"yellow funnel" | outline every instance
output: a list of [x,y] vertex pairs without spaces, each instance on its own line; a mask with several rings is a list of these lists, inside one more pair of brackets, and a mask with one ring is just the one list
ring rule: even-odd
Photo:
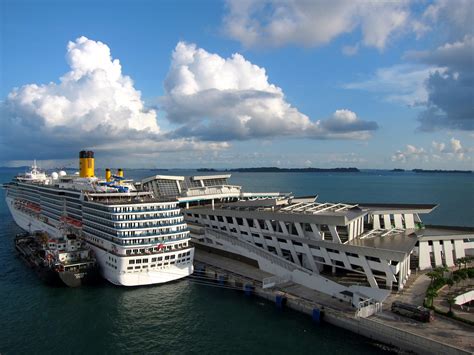
[[81,151],[79,155],[79,161],[80,177],[93,177],[95,176],[94,169],[94,152],[90,151]]
[[107,182],[110,182],[111,181],[112,173],[111,175],[111,170],[107,168],[105,171],[105,177]]

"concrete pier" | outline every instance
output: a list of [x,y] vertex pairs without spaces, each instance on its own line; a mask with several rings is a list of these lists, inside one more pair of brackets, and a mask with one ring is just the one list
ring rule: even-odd
[[[396,315],[387,310],[367,318],[357,317],[355,308],[350,304],[321,293],[291,282],[282,283],[272,288],[262,288],[264,280],[274,276],[259,269],[255,266],[204,250],[196,249],[195,259],[197,270],[201,265],[205,265],[205,272],[207,276],[214,278],[218,282],[222,282],[245,290],[247,294],[251,293],[268,300],[277,303],[277,296],[284,297],[285,301],[283,306],[307,314],[315,319],[314,310],[317,309],[322,319],[326,322],[348,330],[365,337],[405,350],[413,351],[420,354],[472,354],[474,350],[474,343],[472,335],[474,331],[474,327],[456,322],[444,317],[436,315],[436,319],[429,323],[422,323]],[[253,292],[249,291],[249,285],[253,286]]]

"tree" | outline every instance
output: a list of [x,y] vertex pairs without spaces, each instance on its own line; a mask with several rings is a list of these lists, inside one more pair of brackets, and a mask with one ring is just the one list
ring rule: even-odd
[[448,296],[448,298],[446,300],[449,305],[449,308],[448,315],[453,315],[452,308],[452,307],[455,303],[455,297],[451,296]]
[[460,282],[462,278],[457,274],[453,274],[452,280],[453,280],[455,284],[456,282],[456,284]]
[[431,285],[432,285],[434,280],[440,277],[440,274],[437,272],[433,270],[434,271],[429,272],[426,274],[431,280],[430,286]]
[[454,281],[453,278],[450,278],[446,280],[447,286],[448,284],[448,286],[450,290],[453,285],[454,285]]
[[443,277],[445,272],[448,272],[449,270],[447,266],[442,266],[440,267],[436,267],[433,271],[438,273],[441,276],[439,277]]
[[429,300],[428,305],[432,307],[433,306],[433,302],[434,298],[438,296],[438,295],[437,291],[431,288],[430,287],[427,291],[426,296],[428,300]]
[[458,266],[458,270],[462,269],[461,268],[462,262],[462,258],[457,258],[455,261],[455,265]]

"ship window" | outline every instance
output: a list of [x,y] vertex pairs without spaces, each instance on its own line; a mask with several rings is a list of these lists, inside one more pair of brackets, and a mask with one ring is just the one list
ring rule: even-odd
[[148,261],[147,257],[146,259],[143,259],[143,263],[147,263]]
[[156,262],[157,258],[156,257],[151,259],[153,261],[151,262]]
[[129,264],[135,264],[135,260],[129,260]]
[[135,269],[140,269],[140,266],[135,266]]
[[142,263],[141,262],[141,259],[137,259],[136,262],[138,264]]
[[165,260],[169,260],[169,256],[165,256]]
[[133,270],[133,267],[127,267],[127,270]]

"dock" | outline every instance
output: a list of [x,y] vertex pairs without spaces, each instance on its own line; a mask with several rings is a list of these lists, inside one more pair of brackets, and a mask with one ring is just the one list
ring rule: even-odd
[[281,308],[286,307],[311,316],[315,323],[326,322],[345,329],[375,341],[408,351],[412,351],[421,354],[474,354],[474,327],[437,315],[435,321],[428,323],[422,323],[393,314],[384,307],[383,311],[369,317],[358,317],[357,310],[350,304],[290,281],[278,283],[275,287],[263,287],[274,276],[243,260],[237,260],[197,247],[195,255],[196,273],[215,279],[219,283],[229,285],[236,289],[241,289],[246,295],[251,294],[275,302],[275,306]]

